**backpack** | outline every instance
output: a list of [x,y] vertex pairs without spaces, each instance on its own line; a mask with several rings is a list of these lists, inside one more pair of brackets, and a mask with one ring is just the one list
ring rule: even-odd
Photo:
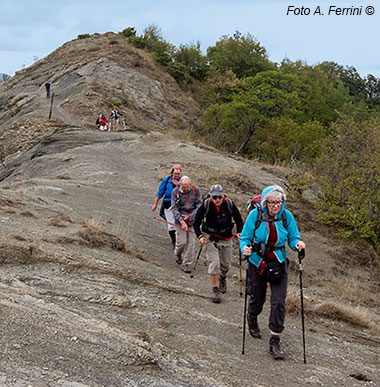
[[[286,211],[284,210],[281,215],[281,218],[275,219],[264,219],[264,213],[261,207],[262,206],[258,207],[260,208],[256,207],[257,213],[257,218],[253,232],[253,235],[251,243],[254,249],[258,256],[263,258],[265,257],[267,252],[272,250],[268,250],[269,248],[266,244],[262,243],[254,243],[256,231],[260,226],[261,222],[275,222],[282,221],[284,227],[287,229],[288,225],[286,214]],[[286,247],[282,246],[278,248],[274,248],[274,250],[280,249],[282,250],[284,255],[285,255],[285,248]]]
[[[203,203],[204,209],[205,210],[204,219],[205,219],[208,213],[210,204],[211,197],[209,193],[205,196]],[[232,200],[225,195],[225,197],[230,215],[232,218],[232,209],[233,205]]]
[[[176,192],[176,198],[177,196],[176,203],[177,204],[178,204],[180,199],[179,192],[179,190],[178,185],[175,192]],[[193,191],[195,198],[197,195],[197,191],[196,193],[195,186],[192,184],[191,183],[191,187]]]
[[261,209],[261,195],[257,195],[248,200],[246,207],[248,214],[255,208],[259,210]]
[[210,205],[211,198],[209,192],[205,197],[203,202],[204,212],[205,210],[204,215],[202,226],[202,231],[208,234],[224,233],[228,230],[232,230],[234,226],[234,224],[232,220],[232,212],[233,204],[232,200],[225,195],[225,197],[227,204],[228,209],[231,219],[231,224],[226,229],[218,230],[213,229],[208,226],[206,220]]
[[164,192],[164,197],[166,197],[165,193],[166,191],[167,185],[170,179],[171,175],[168,176],[164,179],[166,179],[163,192]]

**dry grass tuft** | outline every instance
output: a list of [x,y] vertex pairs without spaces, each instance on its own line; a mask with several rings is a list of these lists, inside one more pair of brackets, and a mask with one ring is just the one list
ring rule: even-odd
[[359,304],[364,305],[370,307],[374,306],[380,303],[380,296],[378,292],[374,289],[371,291],[363,286],[363,278],[355,277],[355,273],[354,270],[347,271],[345,276],[339,277],[335,277],[325,283],[324,287],[332,291],[339,300],[343,301],[347,301],[354,304]]
[[119,251],[123,252],[127,252],[125,242],[116,236],[106,232],[102,231],[95,231],[87,227],[84,231],[79,232],[79,240],[80,244],[86,245],[90,247],[96,247],[94,248],[103,247],[107,247]]
[[73,223],[73,222],[69,216],[63,214],[59,214],[50,218],[49,219],[48,223],[50,226],[59,227],[67,227],[68,223]]
[[93,218],[90,218],[85,221],[85,227],[86,227],[90,230],[94,232],[100,232],[102,228],[103,223],[98,220]]
[[342,304],[337,302],[331,301],[325,301],[315,307],[312,313],[319,316],[326,317],[333,320],[336,320],[348,323],[352,325],[366,328],[370,329],[373,334],[380,335],[380,329],[378,325],[373,317],[369,311],[363,308],[358,306],[354,306],[347,304]]
[[127,245],[125,241],[116,235],[112,233],[104,231],[102,222],[94,218],[86,219],[85,226],[85,230],[78,233],[79,237],[79,243],[86,245],[90,247],[107,247],[128,254],[132,255],[137,258],[143,261],[148,261],[148,259],[143,252],[132,246]]
[[[353,306],[347,303],[325,300],[318,300],[318,301],[310,299],[304,295],[304,299],[303,299],[305,315],[327,318],[333,320],[344,322],[355,326],[367,328],[375,335],[380,335],[380,328],[376,319],[367,308],[357,306]],[[300,315],[301,313],[300,290],[293,286],[289,286],[286,302],[286,307],[287,313],[295,315]]]

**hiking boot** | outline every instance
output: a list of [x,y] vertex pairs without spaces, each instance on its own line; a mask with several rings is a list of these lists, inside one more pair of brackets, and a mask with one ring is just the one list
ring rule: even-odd
[[224,294],[224,292],[225,294],[227,289],[226,276],[219,275],[219,289],[220,293]]
[[184,273],[190,274],[192,271],[187,265],[183,265],[181,268]]
[[269,343],[269,351],[272,358],[277,359],[284,359],[284,354],[282,350],[281,349],[280,338],[278,337],[271,337]]
[[253,338],[261,339],[261,333],[258,324],[257,319],[255,320],[249,318],[249,316],[247,316],[248,326],[249,332]]
[[215,303],[220,303],[221,301],[219,287],[216,286],[216,287],[211,288],[213,289],[212,302]]
[[181,265],[183,261],[181,256],[176,256],[176,263],[179,265]]

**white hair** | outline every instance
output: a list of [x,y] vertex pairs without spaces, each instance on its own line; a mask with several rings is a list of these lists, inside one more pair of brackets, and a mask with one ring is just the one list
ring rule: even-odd
[[274,186],[274,188],[272,189],[267,193],[266,194],[262,200],[262,207],[267,207],[267,202],[270,201],[279,200],[286,201],[286,195],[282,187],[278,186]]
[[183,176],[180,181],[180,184],[187,181],[190,183],[191,183],[191,179],[187,176]]

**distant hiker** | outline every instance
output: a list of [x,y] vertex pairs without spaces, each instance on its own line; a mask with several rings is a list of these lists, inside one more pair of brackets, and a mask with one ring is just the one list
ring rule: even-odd
[[107,119],[105,115],[104,114],[100,114],[97,119],[96,122],[97,125],[99,130],[102,131],[106,131],[107,129]]
[[212,302],[217,303],[221,303],[220,293],[226,293],[227,287],[226,276],[231,266],[232,256],[233,228],[234,226],[233,219],[236,223],[237,235],[239,238],[243,227],[243,221],[240,213],[233,201],[224,194],[224,190],[221,185],[217,184],[211,187],[209,193],[210,197],[205,199],[202,206],[198,210],[194,225],[194,230],[198,238],[201,245],[206,245],[206,257],[208,261],[208,273],[210,276],[212,287]]
[[45,85],[46,93],[46,97],[49,98],[50,98],[51,83],[50,85],[49,81],[46,81]]
[[176,227],[170,224],[169,223],[175,223],[175,221],[172,210],[170,209],[171,205],[171,195],[174,187],[179,183],[182,167],[178,164],[173,166],[169,176],[165,177],[161,182],[158,190],[156,195],[154,203],[152,207],[152,211],[154,212],[160,199],[163,198],[163,199],[160,211],[160,216],[169,222],[168,224],[168,231],[173,243],[173,249],[175,248],[176,238]]
[[121,113],[116,109],[118,108],[114,107],[111,112],[109,119],[109,126],[108,131],[116,130],[118,129]]
[[195,236],[193,226],[196,214],[198,209],[202,204],[202,198],[199,188],[193,185],[189,177],[183,176],[181,179],[179,184],[173,189],[171,197],[171,205],[176,224],[180,226],[180,228],[176,227],[176,246],[174,251],[177,264],[182,264],[182,270],[186,273],[190,274],[191,272],[190,266],[192,265],[194,258],[194,248]]
[[271,294],[271,308],[269,320],[269,328],[271,332],[269,346],[271,356],[275,359],[283,359],[284,355],[280,343],[280,335],[284,329],[285,311],[285,300],[287,291],[288,269],[288,261],[285,246],[286,241],[293,251],[300,251],[305,248],[305,244],[301,239],[294,217],[285,207],[286,196],[282,188],[278,186],[271,186],[264,189],[262,193],[261,208],[252,210],[247,219],[240,237],[240,248],[243,254],[249,257],[248,278],[248,293],[250,297],[247,318],[249,331],[252,337],[261,339],[261,333],[258,324],[257,317],[261,313],[266,297],[267,283],[270,282]]

